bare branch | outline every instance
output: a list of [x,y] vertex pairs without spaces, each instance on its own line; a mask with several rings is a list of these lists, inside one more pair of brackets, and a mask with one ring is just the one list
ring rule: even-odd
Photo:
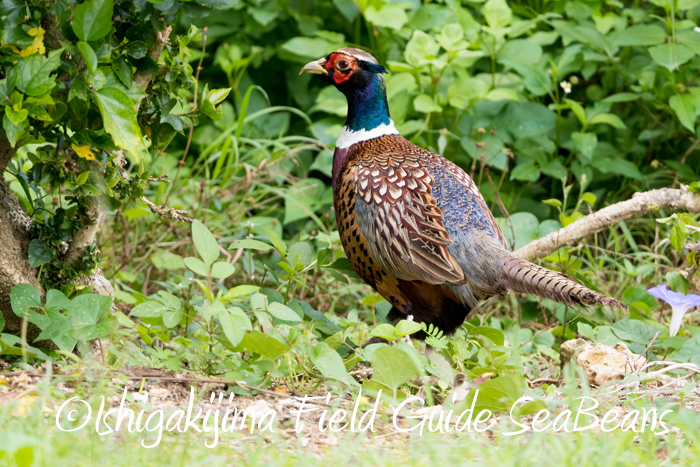
[[165,204],[161,206],[156,205],[145,197],[141,196],[140,200],[147,204],[151,211],[157,214],[161,218],[168,218],[176,220],[183,222],[192,223],[195,219],[184,216],[188,214],[188,211],[181,210],[177,210],[173,208],[168,208]]
[[571,246],[583,238],[598,232],[629,218],[642,216],[650,212],[663,209],[674,210],[680,210],[695,213],[700,212],[700,194],[690,193],[687,186],[682,186],[681,189],[664,188],[635,194],[632,199],[614,204],[604,208],[577,221],[528,244],[514,252],[516,256],[529,261],[541,258],[564,246]]

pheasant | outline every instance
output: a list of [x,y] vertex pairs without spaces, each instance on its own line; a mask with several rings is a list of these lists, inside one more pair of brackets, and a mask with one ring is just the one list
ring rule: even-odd
[[300,73],[318,74],[346,96],[348,104],[347,121],[337,140],[332,164],[332,187],[337,224],[343,249],[357,274],[392,305],[389,317],[393,319],[405,317],[436,326],[445,333],[453,333],[464,321],[469,313],[480,301],[508,290],[535,294],[570,305],[575,304],[586,306],[598,304],[623,309],[620,302],[589,289],[563,275],[518,258],[509,251],[505,238],[475,183],[461,168],[444,158],[412,143],[400,135],[390,118],[383,75],[386,71],[371,54],[356,48],[342,48],[303,67]]

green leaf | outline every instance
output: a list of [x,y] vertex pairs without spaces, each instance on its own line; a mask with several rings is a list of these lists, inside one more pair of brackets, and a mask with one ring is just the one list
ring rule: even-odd
[[676,271],[671,271],[666,273],[665,277],[666,283],[670,289],[676,292],[686,295],[689,291],[689,282],[683,275]]
[[198,253],[206,265],[208,266],[212,264],[218,259],[220,252],[218,243],[212,233],[199,221],[193,221],[191,230],[194,243]]
[[222,88],[220,89],[213,89],[209,92],[207,96],[207,100],[211,102],[214,106],[220,103],[230,94],[231,88]]
[[95,71],[97,70],[98,60],[94,51],[90,45],[86,42],[81,41],[77,45],[82,54],[84,59],[86,63],[87,69],[90,75],[93,76],[95,75]]
[[676,361],[685,362],[689,360],[696,364],[700,364],[700,334],[697,334],[685,342],[673,360]]
[[606,113],[602,113],[594,116],[590,118],[587,122],[588,125],[599,124],[608,124],[618,129],[623,129],[627,127],[618,116],[613,114]]
[[147,318],[157,318],[162,316],[166,308],[161,302],[154,300],[149,300],[138,305],[133,308],[130,313],[130,316],[136,317]]
[[33,239],[29,245],[29,260],[30,266],[36,268],[51,261],[55,257],[56,253],[53,249],[46,246],[41,240],[37,239]]
[[124,57],[120,57],[112,62],[112,69],[119,80],[126,88],[130,88],[132,84],[133,80],[133,72],[132,67]]
[[400,337],[396,331],[395,327],[392,325],[387,323],[383,323],[376,326],[370,333],[370,337],[379,337],[392,341],[396,340]]
[[240,343],[240,347],[262,355],[272,361],[292,348],[287,345],[265,334],[258,332],[254,332],[245,335]]
[[401,29],[406,22],[408,22],[408,17],[404,9],[401,4],[397,4],[385,3],[378,11],[374,5],[370,5],[364,12],[367,21],[377,26],[390,28],[397,30]]
[[113,5],[113,0],[89,0],[75,7],[71,24],[72,28],[77,37],[85,41],[95,41],[105,36],[110,32],[112,27]]
[[219,261],[212,265],[211,274],[212,277],[218,279],[224,279],[232,275],[235,271],[235,267],[228,263],[223,261]]
[[562,203],[560,200],[556,199],[546,199],[548,200],[543,200],[542,203],[550,206],[557,207],[561,207]]
[[464,402],[467,407],[471,407],[478,389],[478,396],[474,408],[473,414],[477,415],[483,410],[488,410],[494,413],[507,411],[512,404],[523,395],[526,385],[523,377],[519,375],[509,375],[491,379],[470,390]]
[[280,48],[283,50],[299,56],[317,59],[339,48],[339,44],[334,43],[322,38],[317,37],[313,38],[309,37],[295,37],[282,44]]
[[320,371],[322,375],[335,380],[340,381],[353,386],[357,385],[356,381],[348,375],[340,355],[326,343],[320,342],[311,348],[309,355],[316,368]]
[[[218,318],[225,336],[234,347],[238,345],[242,340],[245,334],[245,329],[234,321],[234,315],[240,320],[240,315],[236,312],[231,311],[232,310],[227,310],[219,315]],[[240,308],[235,308],[242,313],[244,317],[245,315]],[[248,319],[246,315],[245,319]]]
[[649,48],[649,52],[652,58],[660,65],[671,71],[677,70],[679,66],[690,60],[694,56],[693,52],[683,45],[678,44],[674,46],[672,43],[665,44],[654,46]]
[[28,109],[23,109],[15,110],[10,106],[5,106],[5,114],[10,121],[15,125],[19,125],[20,124],[27,119],[28,115]]
[[113,87],[104,87],[92,95],[98,106],[102,115],[105,131],[111,135],[117,145],[122,148],[131,152],[134,157],[138,157],[138,147],[142,137],[136,117],[136,112],[129,96],[123,90]]
[[490,28],[504,28],[510,24],[512,19],[512,12],[505,0],[488,0],[482,8],[482,12]]
[[438,112],[442,112],[442,108],[435,102],[433,98],[425,94],[419,94],[414,100],[414,106],[416,111],[424,113]]
[[185,266],[197,274],[207,277],[207,266],[204,262],[197,258],[191,257],[187,257],[183,259]]
[[468,330],[469,334],[476,335],[481,335],[487,338],[492,342],[497,345],[504,345],[505,338],[503,332],[499,330],[488,327],[482,327],[476,326],[474,327],[469,327]]
[[289,247],[287,254],[287,259],[289,263],[295,266],[300,265],[304,267],[308,266],[314,260],[313,255],[311,247],[308,243],[304,242],[297,242]]
[[41,307],[41,300],[40,295],[36,288],[29,284],[18,284],[11,289],[10,296],[12,311],[18,316],[23,318],[25,314],[29,309],[31,307]]
[[229,248],[230,250],[243,248],[244,249],[250,249],[264,251],[271,250],[275,247],[261,241],[250,239],[245,239],[243,240],[237,240],[233,242]]
[[670,234],[670,241],[672,245],[680,253],[685,243],[686,238],[689,236],[689,231],[685,223],[681,220],[676,223],[672,228]]
[[3,126],[8,140],[13,148],[14,148],[19,140],[23,135],[25,131],[29,126],[29,123],[27,119],[24,119],[19,125],[15,125],[8,116],[7,111],[10,107],[5,107],[6,111],[3,117]]
[[575,147],[579,153],[583,162],[589,163],[592,160],[594,152],[598,144],[597,135],[593,133],[587,133],[573,132],[571,136]]
[[56,83],[54,78],[49,75],[60,65],[60,57],[63,51],[63,48],[50,52],[48,58],[38,54],[32,55],[19,61],[15,69],[16,77],[16,85],[19,90],[23,91],[29,96],[40,96],[48,92],[53,89]]
[[592,340],[593,342],[594,338],[594,333],[593,328],[589,325],[585,323],[581,322],[577,322],[577,329],[579,334]]
[[695,130],[695,123],[698,103],[698,99],[693,94],[684,94],[680,95],[673,95],[669,100],[669,105],[676,114],[681,123],[693,133]]
[[657,331],[642,321],[627,318],[613,324],[612,330],[617,337],[626,341],[646,346],[650,343]]
[[654,25],[635,25],[628,28],[618,35],[614,42],[618,46],[647,46],[661,44],[666,40],[666,33],[661,27]]
[[376,349],[371,356],[371,362],[373,370],[372,380],[385,386],[392,390],[398,389],[401,385],[409,382],[420,375],[420,370],[409,355],[404,351],[396,347],[387,346],[383,346]]
[[416,333],[422,329],[421,325],[415,321],[401,320],[396,326],[395,333],[400,336],[404,336]]
[[260,290],[260,287],[252,285],[240,285],[228,290],[222,299],[225,300],[232,300],[239,297],[243,296],[247,296]]
[[162,316],[163,322],[166,327],[171,328],[177,326],[182,319],[185,314],[181,311],[164,311]]
[[302,317],[299,316],[295,311],[283,304],[278,302],[272,302],[268,304],[267,309],[274,317],[283,321],[296,322],[302,321]]
[[277,234],[272,228],[268,227],[267,234],[271,242],[278,251],[282,254],[286,256],[287,246],[281,238]]

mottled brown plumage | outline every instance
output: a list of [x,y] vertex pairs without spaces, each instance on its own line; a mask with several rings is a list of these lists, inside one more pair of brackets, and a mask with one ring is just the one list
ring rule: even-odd
[[461,325],[469,312],[481,300],[509,290],[535,294],[568,304],[589,305],[598,304],[622,308],[620,302],[584,287],[561,273],[551,271],[518,258],[509,251],[505,238],[474,182],[462,169],[440,156],[417,146],[397,134],[388,115],[380,66],[355,49],[343,49],[303,68],[323,75],[348,97],[349,107],[348,123],[338,142],[333,161],[333,190],[335,211],[341,242],[351,264],[362,279],[375,289],[393,305],[393,317],[412,315],[416,321],[430,323],[449,333]]

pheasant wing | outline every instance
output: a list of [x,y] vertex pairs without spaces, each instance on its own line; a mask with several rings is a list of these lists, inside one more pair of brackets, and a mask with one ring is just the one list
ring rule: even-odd
[[442,213],[431,194],[432,178],[420,160],[420,154],[409,154],[388,150],[365,153],[357,159],[351,172],[352,181],[355,188],[355,210],[359,226],[366,239],[371,255],[387,273],[398,279],[423,281],[431,284],[464,283],[464,272],[446,248],[453,243],[443,224]]

